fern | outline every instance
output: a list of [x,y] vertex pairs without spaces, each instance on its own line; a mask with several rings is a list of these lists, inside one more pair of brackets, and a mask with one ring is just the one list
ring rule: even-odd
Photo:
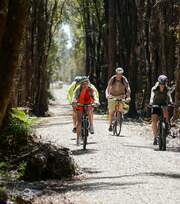
[[19,108],[12,108],[12,111],[10,117],[10,121],[8,129],[9,133],[11,133],[13,135],[26,135],[30,133],[31,131],[31,127],[37,120],[37,118],[35,117],[30,117],[23,111]]

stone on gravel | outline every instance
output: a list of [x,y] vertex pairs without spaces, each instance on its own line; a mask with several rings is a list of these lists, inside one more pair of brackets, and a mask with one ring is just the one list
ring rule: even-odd
[[56,147],[55,145],[49,144],[41,144],[40,151],[36,154],[29,158],[27,162],[27,165],[24,177],[25,180],[29,180],[33,181],[37,180],[56,179],[61,179],[65,177],[70,177],[74,175],[75,173],[75,164],[71,156],[70,155],[69,149],[62,147]]

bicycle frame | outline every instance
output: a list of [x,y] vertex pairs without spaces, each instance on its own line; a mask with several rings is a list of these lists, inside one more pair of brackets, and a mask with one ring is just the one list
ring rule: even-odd
[[[123,111],[121,112],[119,107],[122,103],[123,105],[123,99],[114,99],[116,103],[115,106],[114,116],[113,129],[113,135],[119,136],[121,131],[122,124],[123,118]],[[123,110],[123,107],[122,108]]]
[[84,105],[83,108],[82,122],[82,130],[84,134],[85,129],[89,130],[88,129],[89,125],[88,112],[88,106]]
[[89,125],[88,112],[88,108],[93,106],[91,105],[93,104],[78,104],[78,105],[83,107],[82,122],[81,132],[81,136],[83,140],[83,148],[85,151],[87,143],[87,138],[89,134],[89,129],[88,131]]

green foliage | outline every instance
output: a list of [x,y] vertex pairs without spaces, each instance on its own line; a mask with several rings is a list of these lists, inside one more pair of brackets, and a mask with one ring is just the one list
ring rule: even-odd
[[32,124],[34,124],[37,120],[37,118],[35,117],[30,117],[23,111],[19,108],[13,108],[11,113],[9,126],[8,127],[8,132],[13,135],[17,136],[18,135],[27,135],[31,133],[31,128],[30,128]]
[[7,162],[0,162],[0,176],[6,179],[10,179],[13,178],[18,179],[22,178],[25,172],[26,168],[26,166],[27,166],[25,161],[21,161],[23,162],[20,162],[16,168],[16,170],[14,171],[10,171],[10,167],[11,165]]
[[[50,51],[48,57],[48,64],[49,76],[51,76],[51,82],[58,81],[58,80],[71,82],[76,75],[80,75],[84,74],[85,60],[85,46],[84,29],[82,19],[82,15],[80,11],[80,1],[74,0],[70,1],[66,1],[64,5],[63,15],[61,16],[62,20],[53,36]],[[68,25],[70,29],[70,33],[65,29],[63,29]],[[67,45],[71,40],[72,47]]]
[[0,162],[0,176],[2,177],[9,178],[10,177],[8,171],[9,164],[6,162]]
[[25,161],[22,161],[19,165],[15,175],[16,175],[17,180],[18,179],[22,178],[25,172],[27,164]]
[[0,187],[0,202],[5,201],[7,201],[8,195],[7,197],[6,188],[4,187]]
[[[8,181],[8,180],[13,181],[11,186],[12,188],[11,194],[12,193],[9,197],[10,200],[12,201],[16,201],[17,195],[18,194],[14,194],[17,188],[17,180],[22,178],[25,172],[26,168],[26,163],[23,161],[19,163],[19,164],[14,171],[10,171],[10,164],[7,162],[0,162],[0,177]],[[0,201],[4,201],[8,199],[8,196],[6,192],[6,188],[4,187],[0,187]]]

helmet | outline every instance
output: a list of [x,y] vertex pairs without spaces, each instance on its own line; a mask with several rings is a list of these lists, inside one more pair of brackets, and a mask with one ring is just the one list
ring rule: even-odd
[[82,76],[80,82],[81,83],[85,82],[86,80],[89,84],[89,77],[85,76]]
[[115,68],[117,69],[115,70],[117,74],[123,74],[124,73],[124,69],[120,67],[117,67],[119,68]]
[[74,79],[75,82],[78,83],[81,81],[82,76],[76,76]]
[[165,85],[168,81],[168,80],[167,76],[163,75],[160,75],[158,78],[158,82],[161,84]]

